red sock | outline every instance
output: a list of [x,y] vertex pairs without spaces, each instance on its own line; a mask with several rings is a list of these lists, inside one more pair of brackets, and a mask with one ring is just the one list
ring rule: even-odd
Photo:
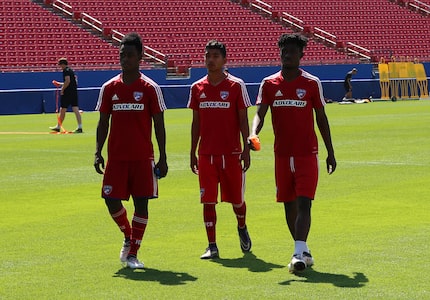
[[147,225],[148,220],[148,216],[139,216],[135,213],[133,217],[132,224],[131,245],[130,252],[129,250],[129,255],[133,255],[137,256],[137,253],[140,247],[141,242]]
[[213,204],[204,204],[203,207],[203,216],[207,234],[208,242],[211,243],[216,243],[216,223],[217,219],[215,205]]
[[131,229],[130,224],[127,217],[127,212],[124,206],[119,211],[111,215],[112,218],[118,226],[120,230],[124,233],[125,238],[129,238],[131,235]]
[[244,201],[243,204],[239,207],[237,207],[233,205],[233,209],[236,215],[237,220],[238,222],[238,226],[239,228],[243,228],[246,224],[246,204]]

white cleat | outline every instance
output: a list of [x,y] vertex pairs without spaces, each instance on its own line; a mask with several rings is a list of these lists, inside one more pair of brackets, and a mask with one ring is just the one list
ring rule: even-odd
[[294,254],[292,257],[291,261],[288,265],[289,271],[291,273],[293,273],[297,271],[303,271],[306,267],[306,263],[303,258],[302,255],[298,254]]
[[218,249],[217,247],[211,247],[213,248],[208,247],[207,249],[206,247],[205,253],[204,253],[199,257],[202,259],[212,259],[219,258],[219,254]]
[[139,261],[136,257],[132,256],[131,255],[128,259],[127,257],[127,267],[133,269],[143,269],[144,267],[144,263]]
[[128,241],[124,241],[123,245],[120,251],[120,260],[122,263],[126,263],[127,261],[127,257],[129,253],[131,246],[129,239]]
[[311,252],[303,252],[302,257],[306,264],[306,267],[312,267],[310,266],[314,265],[314,260],[311,254],[309,253]]

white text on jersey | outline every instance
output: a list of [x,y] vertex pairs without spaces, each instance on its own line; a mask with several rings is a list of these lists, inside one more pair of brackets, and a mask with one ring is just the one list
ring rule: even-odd
[[274,107],[288,106],[291,107],[305,107],[306,105],[306,101],[294,100],[275,100],[273,104]]
[[113,111],[132,111],[134,110],[139,111],[144,110],[144,104],[130,103],[124,103],[120,104],[114,104],[112,107]]
[[199,108],[228,108],[230,107],[230,103],[228,102],[210,101],[200,102]]

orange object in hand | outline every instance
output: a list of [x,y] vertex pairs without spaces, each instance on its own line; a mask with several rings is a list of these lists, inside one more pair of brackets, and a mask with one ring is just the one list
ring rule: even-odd
[[52,82],[56,87],[60,87],[61,85],[61,83],[55,80],[52,81]]
[[259,138],[257,135],[253,135],[253,136],[248,137],[248,145],[251,150],[258,151],[261,149],[261,146]]

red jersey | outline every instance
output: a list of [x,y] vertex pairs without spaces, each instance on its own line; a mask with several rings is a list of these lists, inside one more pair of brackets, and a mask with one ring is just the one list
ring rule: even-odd
[[152,136],[152,116],[165,110],[166,108],[161,89],[153,80],[141,73],[141,77],[129,85],[123,84],[121,73],[103,84],[100,92],[96,109],[103,113],[111,114],[111,121],[108,145],[108,155],[110,160],[123,161],[134,161],[139,160],[152,159],[154,155],[153,151]]
[[200,128],[199,154],[208,155],[221,155],[238,154],[242,152],[238,111],[251,106],[251,104],[245,84],[242,79],[236,77],[229,74],[226,78],[216,86],[211,85],[206,76],[193,83],[190,90],[189,100],[187,106],[188,107],[199,112]]
[[300,74],[296,79],[291,82],[285,81],[280,71],[263,79],[260,86],[256,104],[264,103],[270,105],[272,116],[272,123],[275,139],[274,146],[274,150],[278,155],[295,156],[301,156],[318,153],[318,143],[314,128],[314,120],[313,109],[322,108],[325,104],[321,82],[318,78],[300,69]]

